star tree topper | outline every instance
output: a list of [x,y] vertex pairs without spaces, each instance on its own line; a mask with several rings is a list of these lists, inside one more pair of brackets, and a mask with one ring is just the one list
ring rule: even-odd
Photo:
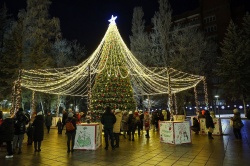
[[113,14],[110,20],[107,20],[111,23],[109,24],[116,24],[115,19],[116,21],[117,16],[114,17]]

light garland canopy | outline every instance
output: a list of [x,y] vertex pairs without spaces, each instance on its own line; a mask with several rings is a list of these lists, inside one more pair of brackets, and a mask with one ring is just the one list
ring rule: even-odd
[[[88,94],[89,76],[91,76],[91,87],[93,87],[95,82],[95,78],[98,73],[106,74],[108,76],[112,75],[121,77],[123,78],[130,77],[131,82],[133,89],[135,95],[148,95],[167,94],[171,92],[170,94],[177,93],[194,87],[205,78],[203,76],[195,75],[176,70],[172,68],[162,67],[149,68],[141,64],[135,57],[128,48],[121,37],[116,25],[115,20],[117,17],[112,16],[109,26],[104,36],[96,50],[83,62],[76,66],[62,68],[58,68],[34,70],[22,70],[21,81],[21,86],[31,90],[46,93],[59,95],[82,96],[87,96]],[[127,72],[120,72],[124,70],[124,65]],[[122,63],[122,66],[118,65]],[[169,81],[171,82],[169,87]],[[106,65],[111,64],[113,65]]]

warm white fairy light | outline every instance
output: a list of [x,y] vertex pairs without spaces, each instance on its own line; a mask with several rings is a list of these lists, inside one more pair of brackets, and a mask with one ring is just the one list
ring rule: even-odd
[[[133,55],[127,47],[119,33],[115,21],[116,17],[112,16],[108,29],[99,45],[90,57],[77,66],[61,68],[33,70],[23,70],[22,75],[22,86],[31,90],[60,95],[83,96],[88,96],[88,86],[89,82],[88,75],[90,74],[92,78],[91,83],[93,87],[95,75],[105,70],[108,76],[112,75],[119,76],[122,78],[131,77],[131,82],[135,92],[139,95],[145,95],[168,94],[168,83],[167,70],[171,79],[171,93],[175,93],[195,87],[205,77],[190,74],[176,70],[172,68],[148,68],[142,65]],[[123,66],[119,66],[120,62],[124,64]],[[89,64],[91,69],[90,71],[88,70]],[[127,70],[124,75],[123,70]]]

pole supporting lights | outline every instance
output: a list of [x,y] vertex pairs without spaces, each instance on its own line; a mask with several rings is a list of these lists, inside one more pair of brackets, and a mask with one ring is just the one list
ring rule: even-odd
[[219,105],[218,101],[219,95],[215,95],[214,97],[216,98],[216,106],[218,107],[218,111],[219,117],[220,119],[220,114]]

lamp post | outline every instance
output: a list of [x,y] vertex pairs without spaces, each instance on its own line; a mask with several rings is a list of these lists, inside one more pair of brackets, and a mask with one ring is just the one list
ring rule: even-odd
[[219,96],[217,95],[213,96],[216,98],[216,104],[218,108],[218,109],[219,119],[220,117],[220,113],[218,101]]

